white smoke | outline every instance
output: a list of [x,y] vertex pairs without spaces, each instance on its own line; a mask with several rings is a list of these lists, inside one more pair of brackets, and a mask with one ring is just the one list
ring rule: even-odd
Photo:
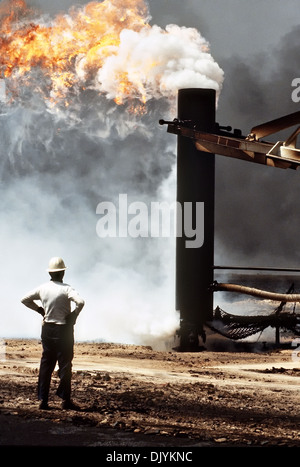
[[[39,337],[40,319],[35,313],[21,305],[20,298],[30,289],[49,278],[46,269],[50,256],[62,256],[68,267],[65,280],[76,288],[87,302],[76,325],[76,338],[80,340],[99,340],[143,344],[160,344],[172,337],[179,323],[175,305],[175,238],[99,238],[96,233],[97,216],[95,207],[102,201],[111,201],[117,204],[119,193],[127,193],[129,201],[163,201],[174,202],[176,196],[175,163],[176,139],[158,125],[159,118],[170,118],[171,107],[176,100],[176,90],[183,87],[211,87],[219,93],[222,85],[223,73],[208,51],[208,44],[195,29],[170,25],[164,31],[157,26],[136,31],[122,30],[119,48],[97,72],[93,80],[87,80],[85,89],[76,87],[67,94],[68,108],[63,101],[51,106],[44,98],[45,83],[39,70],[32,70],[30,84],[18,90],[18,97],[12,101],[10,93],[6,101],[1,97],[0,107],[1,161],[1,227],[0,236],[2,252],[1,285],[1,337]],[[129,104],[118,106],[113,100],[117,94],[115,75],[125,67],[129,80],[141,82],[141,87],[133,92],[132,99],[146,95],[146,113],[136,116],[128,112]],[[84,56],[76,61],[76,72],[80,80],[84,82]],[[6,79],[7,89],[16,88],[17,80],[16,76]],[[149,69],[145,64],[154,59],[156,64]]]
[[166,97],[173,100],[178,89],[194,87],[215,89],[219,96],[224,73],[208,51],[209,47],[207,42],[196,29],[169,25],[164,30],[155,25],[149,29],[145,28],[140,31],[123,30],[120,35],[120,44],[116,53],[107,58],[97,75],[97,86],[99,90],[107,94],[107,98],[115,98],[118,94],[118,82],[117,78],[121,72],[126,72],[129,82],[138,82],[141,88],[137,89],[141,95],[145,95],[145,100]]

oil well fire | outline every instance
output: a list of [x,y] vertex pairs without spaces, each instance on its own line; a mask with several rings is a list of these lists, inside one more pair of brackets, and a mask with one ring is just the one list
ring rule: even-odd
[[[177,135],[177,201],[182,207],[186,201],[193,204],[204,203],[204,223],[203,228],[204,240],[202,246],[197,248],[187,248],[184,230],[180,225],[181,235],[177,235],[176,248],[176,308],[180,314],[180,350],[184,351],[199,350],[199,336],[205,341],[205,326],[232,340],[239,340],[262,331],[270,326],[276,329],[276,345],[280,340],[280,329],[290,330],[294,335],[300,335],[300,315],[295,312],[295,307],[292,313],[283,312],[286,302],[300,302],[300,294],[294,294],[293,283],[286,294],[276,293],[234,284],[219,283],[214,280],[214,270],[227,269],[278,271],[300,272],[300,269],[257,268],[226,266],[215,266],[214,261],[215,176],[215,154],[279,168],[288,168],[296,170],[300,164],[300,149],[296,149],[297,137],[300,132],[300,125],[285,141],[269,142],[260,139],[300,123],[300,111],[253,127],[249,135],[243,136],[240,130],[232,131],[231,127],[223,127],[216,123],[215,111],[216,93],[211,89],[190,88],[178,90],[178,116],[172,121],[159,120],[161,125],[168,124],[167,132]],[[219,307],[214,308],[213,294],[218,291],[237,292],[280,302],[279,306],[270,315],[242,316],[227,313]]]

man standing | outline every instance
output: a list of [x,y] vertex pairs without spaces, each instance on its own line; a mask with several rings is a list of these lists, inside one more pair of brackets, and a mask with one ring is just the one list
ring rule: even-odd
[[[79,409],[71,400],[71,386],[72,366],[74,342],[74,331],[73,327],[80,312],[84,305],[84,301],[73,288],[63,282],[63,279],[66,268],[64,261],[59,257],[55,257],[50,260],[47,271],[51,275],[51,280],[33,290],[24,296],[21,301],[24,305],[34,310],[43,316],[43,320],[41,336],[43,351],[40,364],[38,387],[38,397],[41,402],[40,409],[49,409],[48,402],[48,398],[51,379],[56,363],[58,363],[60,382],[57,391],[57,395],[63,399],[62,409]],[[71,310],[71,301],[75,304],[74,310]],[[34,301],[39,299],[41,306]]]

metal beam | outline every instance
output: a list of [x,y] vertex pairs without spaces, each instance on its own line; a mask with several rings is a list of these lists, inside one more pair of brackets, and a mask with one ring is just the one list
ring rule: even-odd
[[252,141],[247,139],[237,138],[199,131],[189,128],[183,126],[179,124],[168,124],[168,132],[193,139],[197,150],[210,153],[217,154],[250,162],[286,169],[288,168],[296,170],[300,164],[300,150],[292,147],[284,146],[284,142],[273,143],[269,142]]
[[213,268],[216,270],[244,270],[259,271],[263,271],[282,272],[300,272],[300,269],[294,268],[279,268],[255,267],[251,267],[231,266],[214,266]]
[[300,111],[278,118],[268,122],[260,124],[252,128],[249,136],[250,136],[257,140],[263,137],[268,136],[275,133],[295,125],[300,124]]

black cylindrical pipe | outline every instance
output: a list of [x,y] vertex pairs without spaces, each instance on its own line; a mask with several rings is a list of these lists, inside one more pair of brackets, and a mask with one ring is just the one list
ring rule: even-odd
[[[215,155],[198,151],[193,140],[182,136],[178,136],[177,167],[177,202],[181,205],[182,215],[182,221],[176,243],[176,308],[180,313],[180,347],[182,351],[189,351],[196,350],[199,346],[199,336],[204,337],[203,325],[208,320],[212,320],[213,310],[213,292],[210,287],[213,281],[214,251],[214,207],[215,185]],[[181,89],[178,93],[178,121],[189,121],[187,124],[205,132],[213,132],[215,125],[216,94],[213,89]],[[193,207],[193,227],[198,237],[193,244],[190,232],[185,232],[185,227],[190,221],[187,208],[191,202]],[[203,234],[203,243],[200,241]]]

